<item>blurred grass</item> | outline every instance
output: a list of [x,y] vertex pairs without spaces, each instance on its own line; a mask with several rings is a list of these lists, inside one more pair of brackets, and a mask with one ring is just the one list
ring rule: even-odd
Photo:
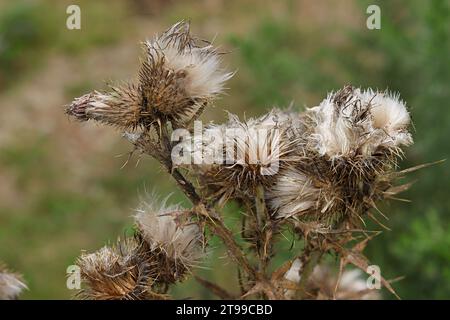
[[0,89],[6,87],[16,81],[22,73],[37,69],[42,62],[42,58],[52,50],[60,51],[67,54],[75,55],[88,48],[95,46],[111,45],[122,37],[122,32],[127,26],[124,20],[126,9],[122,1],[92,1],[84,0],[76,2],[82,9],[82,29],[70,32],[65,28],[67,16],[65,11],[71,1],[46,1],[21,1],[7,2],[0,4]]
[[[71,61],[78,61],[98,52],[99,48],[138,45],[138,39],[133,38],[136,28],[144,28],[147,36],[153,36],[155,24],[161,29],[181,18],[191,19],[193,30],[209,37],[220,34],[220,42],[233,53],[225,57],[227,65],[239,71],[230,84],[230,90],[215,109],[207,112],[206,119],[223,119],[222,108],[245,115],[260,114],[273,105],[286,106],[292,101],[297,109],[319,103],[326,93],[349,83],[399,91],[410,107],[415,125],[415,145],[409,149],[403,168],[448,157],[450,82],[450,10],[448,1],[378,1],[382,14],[382,30],[372,31],[365,29],[365,10],[369,1],[323,2],[283,1],[257,4],[253,1],[215,1],[162,2],[157,10],[144,14],[139,1],[76,1],[82,9],[82,29],[68,32],[65,27],[67,1],[40,1],[0,2],[0,96],[21,95],[22,84],[36,80],[55,56]],[[106,138],[114,132],[88,125],[69,124],[58,105],[48,107],[43,100],[40,105],[48,114],[48,124],[14,131],[14,141],[0,144],[0,176],[4,187],[0,189],[0,259],[24,274],[30,288],[23,298],[68,298],[72,294],[65,287],[65,271],[82,249],[92,251],[128,232],[131,227],[131,216],[140,196],[152,191],[165,195],[175,190],[173,183],[154,161],[144,157],[135,168],[136,157],[123,170],[119,169],[127,157],[113,158],[115,154],[126,153],[130,148],[118,137]],[[391,218],[387,223],[394,231],[386,231],[369,245],[368,255],[372,262],[379,265],[384,276],[390,278],[405,275],[405,279],[394,284],[402,298],[450,298],[450,210],[448,164],[444,163],[413,174],[409,180],[419,180],[405,195],[412,203],[388,203],[382,210]],[[216,280],[227,289],[236,288],[236,271],[218,240],[214,237],[208,259],[208,268],[199,270],[199,275]],[[59,88],[58,94],[68,100],[91,89],[100,82],[94,65],[90,77],[78,78]],[[172,289],[176,297],[215,298],[191,279]],[[285,241],[279,248],[276,264],[293,255],[302,244]],[[239,213],[232,203],[226,209],[226,223],[237,233]],[[170,201],[188,204],[180,192],[175,191]],[[1,104],[1,112],[15,112],[16,104]],[[21,110],[26,114],[29,108],[16,97]],[[129,66],[129,78],[134,74],[134,66]],[[48,96],[57,94],[49,91]]]

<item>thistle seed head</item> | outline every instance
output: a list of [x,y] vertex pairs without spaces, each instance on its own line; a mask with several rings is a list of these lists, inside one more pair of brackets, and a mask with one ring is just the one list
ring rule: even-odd
[[189,24],[185,22],[179,22],[170,28],[161,35],[152,40],[144,42],[145,57],[143,61],[139,75],[142,88],[144,112],[173,121],[175,126],[180,126],[192,120],[203,108],[223,91],[225,82],[231,78],[233,74],[225,71],[220,66],[221,60],[220,55],[210,42],[201,41],[190,34]]
[[375,206],[376,202],[385,198],[385,192],[392,187],[397,177],[394,173],[397,165],[397,159],[401,152],[400,146],[412,143],[407,127],[409,123],[409,116],[404,104],[397,97],[387,93],[375,93],[370,90],[364,91],[348,86],[335,93],[330,94],[319,106],[308,110],[302,118],[304,123],[303,138],[303,157],[280,172],[275,182],[267,193],[267,200],[270,208],[279,219],[293,217],[302,222],[316,222],[328,228],[333,227],[344,220],[355,227],[360,225],[362,215]]
[[276,212],[277,218],[289,218],[295,215],[301,215],[306,212],[317,210],[317,206],[321,190],[315,186],[312,178],[294,167],[287,168],[278,176],[276,181],[266,194],[266,200],[272,212]]
[[166,200],[159,204],[155,201],[143,202],[137,211],[135,218],[138,230],[138,235],[146,242],[154,260],[157,260],[160,271],[158,281],[171,283],[183,279],[193,266],[197,265],[204,256],[203,243],[203,236],[199,227],[196,223],[188,221],[182,221],[182,215],[188,213],[178,205],[166,206]]
[[28,289],[23,280],[21,275],[19,274],[8,271],[4,265],[0,265],[0,300],[17,300],[22,291]]
[[252,118],[241,122],[237,116],[230,114],[228,123],[221,125],[212,125],[204,130],[203,135],[205,143],[201,146],[204,155],[215,155],[213,161],[197,166],[196,171],[204,185],[206,185],[211,196],[219,198],[222,203],[229,198],[252,197],[257,185],[268,186],[272,184],[279,171],[291,162],[296,161],[298,148],[295,146],[300,142],[293,127],[289,125],[293,122],[290,114],[277,110],[273,110],[265,116],[258,118]]
[[368,289],[364,275],[361,270],[356,269],[344,270],[339,280],[337,276],[333,274],[329,267],[321,265],[315,267],[309,285],[308,292],[313,294],[312,298],[316,299],[325,300],[335,299],[340,300],[375,300],[382,299],[377,289]]
[[[377,300],[381,298],[380,294],[376,290],[367,288],[366,281],[362,272],[357,269],[345,270],[339,280],[336,275],[332,273],[329,267],[324,265],[317,265],[308,281],[306,288],[307,299],[328,300],[334,299],[341,300]],[[289,269],[284,276],[285,279],[296,284],[300,283],[301,278],[300,273],[302,266],[300,259],[295,259]],[[287,299],[295,299],[297,291],[293,290],[285,290],[284,294]]]
[[111,247],[105,246],[96,252],[89,254],[83,254],[78,258],[77,263],[81,270],[81,276],[83,281],[88,287],[79,292],[79,296],[85,299],[104,300],[130,300],[157,299],[159,296],[152,291],[152,287],[156,278],[158,277],[158,268],[154,261],[148,259],[145,244],[133,238],[128,238]]
[[370,89],[365,91],[347,86],[342,89],[329,95],[319,106],[309,109],[307,114],[311,121],[310,128],[312,148],[316,149],[319,154],[328,156],[330,159],[354,157],[359,155],[368,157],[384,148],[390,148],[398,152],[401,145],[408,145],[412,143],[411,136],[407,130],[410,123],[410,118],[404,103],[395,95],[388,92],[374,92]]
[[297,221],[318,223],[326,228],[334,228],[341,222],[346,221],[351,227],[359,227],[363,216],[370,209],[376,207],[375,202],[385,199],[385,192],[393,186],[396,177],[393,173],[394,167],[392,163],[386,160],[385,155],[378,155],[361,162],[353,162],[342,160],[333,162],[327,158],[314,156],[304,158],[298,162],[281,171],[273,185],[267,192],[267,203],[273,214],[279,219],[292,218]]

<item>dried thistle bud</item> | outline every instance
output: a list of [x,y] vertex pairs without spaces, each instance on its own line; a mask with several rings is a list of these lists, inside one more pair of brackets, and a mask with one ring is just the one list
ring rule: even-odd
[[77,264],[80,268],[83,282],[87,285],[87,288],[80,291],[79,296],[86,299],[103,300],[131,300],[154,299],[163,299],[166,297],[152,291],[153,284],[158,275],[158,269],[154,262],[147,257],[145,244],[132,237],[123,241],[119,241],[115,246],[111,247],[106,246],[94,253],[81,255],[77,260]]
[[157,281],[168,283],[172,283],[183,279],[193,266],[197,265],[204,256],[203,245],[203,236],[199,227],[196,223],[188,221],[183,221],[187,212],[178,205],[166,206],[166,199],[159,206],[156,201],[147,202],[143,202],[137,212],[135,218],[138,230],[138,236],[147,243],[152,259],[157,262],[159,272]]
[[[219,198],[221,203],[232,197],[250,197],[254,195],[255,189],[258,185],[268,186],[272,184],[279,171],[289,163],[295,161],[298,156],[298,148],[299,140],[294,129],[291,125],[294,121],[290,114],[277,110],[273,110],[266,115],[259,118],[251,119],[241,122],[237,116],[230,114],[228,123],[221,125],[211,125],[203,131],[203,139],[200,154],[203,161],[195,168],[197,173],[212,197]],[[198,149],[194,146],[194,159],[198,158]]]
[[101,92],[95,91],[74,100],[66,109],[66,113],[81,121],[93,120],[122,129],[133,129],[141,125],[145,125],[147,120],[141,116],[141,111],[142,97],[140,88],[132,84],[127,84],[117,87],[111,87],[109,92]]
[[190,25],[185,22],[179,22],[171,27],[160,36],[152,40],[144,42],[145,57],[139,74],[143,97],[143,113],[156,117],[165,118],[173,122],[175,126],[181,126],[199,115],[203,108],[219,94],[223,91],[225,82],[231,78],[233,74],[224,71],[220,66],[221,61],[219,52],[209,42],[201,41],[190,34]]
[[[345,270],[339,278],[333,274],[328,266],[318,265],[315,268],[306,286],[306,299],[329,300],[375,300],[382,299],[377,289],[368,289],[366,282],[361,271],[357,269]],[[287,280],[297,284],[300,283],[301,277],[299,273],[302,267],[301,260],[297,259],[293,261],[290,269],[286,273],[284,277]],[[297,291],[293,290],[285,290],[285,297],[288,299],[295,299]]]
[[89,116],[87,115],[87,111],[86,111],[94,101],[93,97],[94,93],[89,93],[75,99],[72,103],[66,106],[66,114],[67,114],[74,117],[78,120],[81,121],[85,121],[89,120]]
[[17,300],[22,291],[28,289],[23,280],[21,275],[19,274],[8,271],[4,265],[0,265],[0,300]]

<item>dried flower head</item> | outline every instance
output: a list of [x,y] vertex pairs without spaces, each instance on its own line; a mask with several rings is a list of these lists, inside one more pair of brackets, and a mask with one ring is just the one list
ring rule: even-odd
[[81,255],[77,260],[77,264],[80,268],[83,282],[87,285],[87,288],[80,291],[78,295],[85,299],[106,300],[131,300],[154,299],[162,299],[165,297],[152,291],[152,287],[158,275],[158,268],[154,261],[148,258],[146,244],[136,239],[132,238],[128,238],[111,247],[106,246],[94,253]]
[[171,121],[174,126],[183,126],[199,115],[205,106],[223,91],[225,82],[231,78],[232,74],[224,71],[220,66],[221,60],[216,48],[206,41],[201,41],[195,37],[191,36],[188,22],[179,22],[167,30],[160,36],[143,44],[145,53],[139,73],[139,83],[135,85],[129,84],[111,88],[109,92],[102,92],[95,91],[74,100],[66,109],[67,113],[82,121],[91,119],[123,129],[134,129],[140,126],[146,127],[158,121]]
[[363,92],[348,86],[329,96],[317,107],[308,110],[302,117],[304,123],[303,140],[303,152],[305,156],[281,172],[267,194],[268,205],[278,218],[286,218],[293,217],[300,221],[313,221],[331,227],[345,220],[355,226],[360,224],[362,215],[375,206],[376,201],[384,199],[397,177],[395,171],[397,158],[401,153],[399,146],[412,143],[407,127],[409,123],[409,116],[404,105],[394,96],[369,90]]
[[292,216],[301,214],[310,210],[317,210],[318,201],[321,190],[315,186],[312,178],[294,167],[287,168],[278,176],[276,181],[267,193],[266,198],[268,204],[272,211],[276,213],[278,218],[289,218]]
[[369,289],[364,278],[361,270],[357,269],[353,269],[344,271],[341,276],[340,279],[331,272],[330,268],[322,265],[316,266],[310,280],[308,291],[312,295],[311,298],[318,299],[357,300],[379,300],[381,297],[377,289]]
[[[322,265],[317,265],[308,281],[306,288],[306,295],[307,299],[327,300],[333,299],[342,300],[376,300],[382,298],[376,289],[368,289],[361,270],[357,269],[345,270],[339,278],[333,274],[328,266]],[[300,259],[295,259],[292,264],[291,267],[285,275],[284,278],[289,281],[298,284],[301,278],[300,273],[302,266]],[[286,299],[295,299],[297,291],[293,290],[286,290],[285,295]]]
[[146,58],[143,62],[140,73],[145,111],[157,117],[166,118],[179,125],[192,120],[214,98],[223,91],[225,82],[232,77],[232,73],[225,72],[220,66],[221,61],[219,52],[209,42],[200,40],[195,37],[191,36],[189,24],[185,22],[179,22],[155,39],[144,43],[144,48],[146,52]]
[[141,116],[141,103],[142,99],[139,87],[132,84],[125,84],[121,86],[111,86],[109,92],[103,92],[95,91],[84,95],[74,100],[66,109],[66,113],[81,121],[93,120],[122,129],[133,129],[141,124],[145,124]]
[[22,292],[24,290],[28,288],[23,281],[22,276],[19,274],[8,271],[4,265],[0,265],[0,300],[16,300]]
[[[211,196],[218,199],[223,203],[229,198],[235,197],[239,198],[253,196],[256,186],[260,185],[267,186],[271,185],[279,171],[289,163],[296,159],[296,144],[299,143],[294,128],[290,124],[294,121],[290,114],[274,109],[266,115],[259,118],[252,118],[241,122],[237,116],[230,114],[228,123],[220,125],[212,125],[204,130],[200,151],[203,158],[210,159],[195,167],[196,171]],[[199,151],[194,147],[194,153]]]
[[368,157],[382,148],[393,148],[403,145],[408,145],[413,142],[407,129],[410,123],[410,118],[405,105],[397,95],[387,92],[374,92],[370,89],[364,91],[348,86],[335,93],[331,93],[319,106],[309,109],[307,113],[312,122],[311,129],[313,146],[320,155],[326,155],[331,159],[360,156]]
[[357,90],[357,94],[361,97],[361,103],[366,104],[370,106],[371,120],[372,120],[373,136],[378,133],[379,137],[377,142],[379,146],[383,146],[389,148],[412,145],[413,141],[411,135],[408,130],[411,120],[405,104],[400,98],[398,94],[392,93],[387,91],[381,92],[368,89],[365,91]]
[[196,223],[188,221],[183,221],[183,215],[188,213],[178,205],[166,206],[166,200],[159,204],[155,201],[145,202],[142,203],[135,216],[139,237],[146,242],[153,257],[152,259],[158,262],[159,274],[158,281],[162,281],[167,283],[171,283],[184,278],[185,274],[204,257],[203,242],[203,236],[199,227]]

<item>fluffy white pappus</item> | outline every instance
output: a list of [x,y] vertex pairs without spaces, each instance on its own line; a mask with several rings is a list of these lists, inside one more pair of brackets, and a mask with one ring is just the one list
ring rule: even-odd
[[339,288],[343,290],[349,291],[353,291],[357,292],[362,291],[367,289],[367,285],[365,280],[363,278],[363,274],[361,270],[357,269],[351,269],[353,270],[348,270],[344,272],[343,273],[340,280],[339,284]]
[[370,89],[363,91],[349,87],[347,87],[337,92],[331,93],[316,107],[308,109],[308,114],[313,124],[311,139],[313,147],[321,155],[326,155],[332,159],[357,155],[370,156],[380,147],[397,148],[402,145],[409,145],[413,142],[411,136],[407,129],[410,122],[410,117],[404,102],[400,100],[398,95],[387,92],[375,92]]
[[226,124],[216,125],[211,125],[204,129],[201,139],[201,141],[194,141],[194,156],[198,159],[202,159],[202,165],[223,165],[231,169],[237,166],[245,168],[251,166],[258,167],[260,171],[258,174],[271,174],[271,172],[266,172],[263,170],[278,169],[280,158],[280,149],[282,141],[282,134],[279,130],[275,130],[275,125],[252,119],[242,123],[236,115],[229,114],[229,120]]
[[[301,278],[300,273],[300,271],[302,267],[302,263],[300,259],[295,259],[292,263],[290,269],[285,273],[284,278],[289,281],[293,282],[297,284],[299,283]],[[285,290],[284,294],[286,299],[293,299],[295,296],[296,291],[294,290]]]
[[[336,275],[332,273],[328,266],[321,265],[317,265],[314,269],[312,274],[308,281],[307,288],[311,293],[315,292],[316,296],[311,296],[311,298],[320,299],[331,299],[344,300],[348,299],[367,300],[379,299],[380,296],[377,290],[368,290],[366,282],[363,272],[358,269],[345,270],[342,274],[338,283],[337,284],[338,279]],[[301,279],[300,271],[302,267],[302,263],[299,259],[295,259],[290,268],[284,275],[285,279],[298,284]],[[296,290],[285,290],[284,294],[287,299],[295,299]]]
[[302,261],[301,263],[300,259],[295,259],[292,263],[290,268],[286,273],[284,276],[285,279],[290,281],[298,283],[298,281],[299,283],[301,278],[299,273],[301,268],[302,268]]
[[177,221],[176,217],[184,211],[179,205],[166,206],[167,198],[160,204],[155,201],[147,202],[143,202],[140,207],[136,211],[135,219],[144,239],[150,246],[150,250],[161,250],[169,258],[188,267],[195,265],[204,255],[204,251],[202,245],[202,234],[198,225],[193,223],[182,223]]
[[372,118],[372,125],[375,130],[382,130],[385,134],[380,144],[389,147],[393,146],[394,147],[402,145],[408,146],[412,144],[413,142],[411,135],[408,130],[411,120],[410,115],[406,107],[405,102],[401,100],[398,93],[392,93],[388,91],[380,92],[378,91],[374,92],[371,88],[364,91],[358,90],[362,104],[370,104],[370,111]]
[[295,140],[287,138],[286,131],[287,127],[286,124],[290,119],[288,115],[280,112],[272,111],[267,114],[258,118],[251,118],[241,122],[237,116],[232,114],[229,115],[229,120],[226,126],[226,141],[232,141],[231,145],[235,147],[236,152],[234,162],[231,161],[232,165],[259,167],[259,174],[264,175],[271,176],[278,173],[282,163],[288,161],[293,150]]
[[331,93],[321,102],[319,106],[309,109],[309,113],[315,125],[312,137],[315,145],[314,146],[320,155],[327,155],[332,158],[349,155],[356,147],[358,135],[350,120],[352,109],[351,107],[344,108],[338,111],[334,102],[334,93]]
[[298,113],[291,111],[290,107],[285,110],[277,108],[273,108],[266,114],[262,116],[256,120],[262,125],[266,125],[279,127],[289,125],[293,125],[296,127],[300,127],[300,118]]
[[22,291],[27,289],[27,287],[18,277],[18,276],[12,273],[4,272],[0,272],[0,300],[13,300],[18,298]]
[[236,116],[231,116],[230,121],[231,126],[228,129],[236,128],[237,132],[234,136],[234,141],[236,145],[238,157],[236,163],[243,166],[255,164],[261,167],[261,174],[273,175],[278,171],[280,159],[282,157],[283,141],[281,130],[277,128],[273,120],[265,117],[261,119],[251,119],[245,122],[240,122]]
[[144,42],[147,48],[151,57],[157,57],[164,60],[165,66],[176,73],[181,72],[185,73],[184,82],[184,87],[188,95],[194,98],[209,99],[221,93],[224,89],[225,82],[231,78],[234,74],[233,72],[227,72],[221,67],[222,59],[216,48],[211,44],[202,40],[203,47],[196,43],[201,42],[190,35],[189,24],[185,22],[179,22],[173,26],[159,37],[153,40]]
[[95,252],[82,254],[78,259],[77,263],[82,269],[84,274],[90,275],[101,274],[109,274],[112,268],[117,264],[122,265],[126,265],[126,261],[132,256],[120,255],[118,251],[113,248],[105,246]]
[[266,200],[268,205],[275,214],[277,218],[288,218],[306,211],[315,208],[320,194],[320,189],[314,187],[310,178],[294,168],[287,168],[280,173],[272,187],[266,192]]
[[[343,272],[339,281],[335,296],[336,299],[341,300],[348,299],[371,300],[376,300],[380,298],[380,296],[376,289],[370,291],[367,286],[366,280],[362,271],[358,269],[351,269]],[[314,269],[313,278],[319,279],[325,277],[328,272],[323,268],[323,267],[319,266]],[[335,286],[338,280],[332,277],[332,281],[328,280],[330,282]]]

